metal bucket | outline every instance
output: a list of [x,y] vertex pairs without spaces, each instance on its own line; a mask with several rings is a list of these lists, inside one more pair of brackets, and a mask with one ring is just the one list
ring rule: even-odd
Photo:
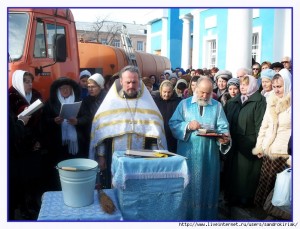
[[96,180],[96,176],[98,171],[98,163],[93,160],[82,158],[72,159],[62,161],[57,164],[57,168],[59,172],[60,179],[62,188],[64,202],[67,206],[74,207],[82,207],[87,206],[93,204],[94,200],[94,192]]

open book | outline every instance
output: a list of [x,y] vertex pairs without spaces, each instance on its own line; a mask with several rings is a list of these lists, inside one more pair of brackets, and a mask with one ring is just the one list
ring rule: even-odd
[[44,105],[40,99],[38,99],[33,103],[26,109],[18,115],[18,118],[22,116],[29,116],[33,114],[33,113],[39,109]]
[[73,118],[77,117],[77,115],[79,111],[81,104],[81,100],[80,102],[76,102],[68,104],[65,103],[61,105],[61,108],[59,116],[65,119]]
[[158,158],[172,156],[178,155],[178,154],[173,153],[166,150],[126,150],[125,155],[129,156],[146,157]]

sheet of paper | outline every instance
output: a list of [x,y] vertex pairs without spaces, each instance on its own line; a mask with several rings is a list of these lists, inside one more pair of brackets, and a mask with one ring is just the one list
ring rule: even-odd
[[59,116],[65,119],[73,118],[77,117],[77,115],[79,111],[81,104],[81,100],[80,102],[76,102],[68,104],[62,104]]

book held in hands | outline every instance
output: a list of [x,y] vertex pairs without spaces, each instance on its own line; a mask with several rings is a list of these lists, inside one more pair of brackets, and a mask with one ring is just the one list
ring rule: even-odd
[[32,115],[35,111],[39,110],[44,105],[40,99],[38,99],[34,102],[26,109],[18,115],[18,118],[22,116],[28,116]]

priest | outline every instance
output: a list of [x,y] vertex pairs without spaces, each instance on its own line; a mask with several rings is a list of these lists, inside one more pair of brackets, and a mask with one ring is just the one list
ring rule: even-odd
[[102,172],[102,188],[111,188],[111,162],[113,152],[118,151],[150,149],[167,149],[163,120],[162,116],[153,99],[146,87],[141,81],[140,73],[138,68],[134,66],[126,66],[119,72],[120,79],[115,81],[95,115],[92,123],[91,138],[89,154],[89,158],[98,161],[100,169]]

